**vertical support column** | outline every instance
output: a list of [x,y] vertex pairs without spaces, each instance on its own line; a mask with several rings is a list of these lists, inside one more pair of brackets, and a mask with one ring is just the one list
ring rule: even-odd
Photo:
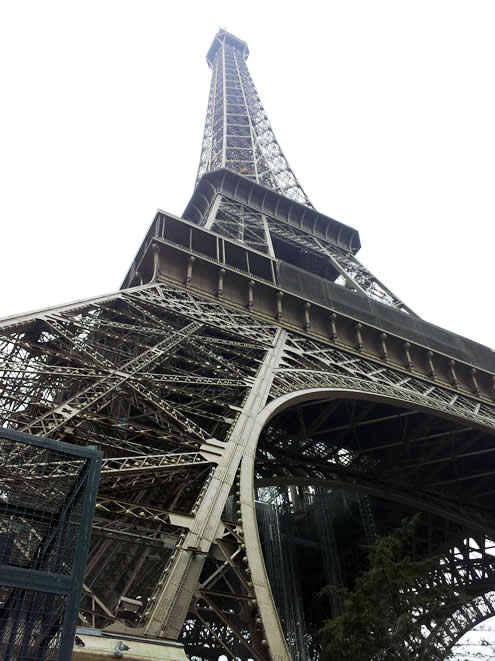
[[222,87],[223,119],[223,128],[222,135],[223,133],[222,156],[221,167],[226,167],[227,141],[227,100],[226,96],[227,92],[226,87],[225,55],[225,37],[223,37],[221,52],[217,57],[221,56],[222,60]]
[[[227,498],[234,483],[237,471],[249,441],[258,436],[261,429],[257,420],[257,413],[265,406],[272,383],[274,370],[280,363],[286,339],[286,332],[280,329],[277,333],[273,346],[267,352],[242,410],[230,433],[221,458],[187,535],[178,549],[172,565],[161,578],[162,586],[150,611],[144,630],[145,634],[175,639],[179,637],[207,555],[218,534],[221,523],[221,517]],[[271,632],[271,637],[275,642],[267,641],[273,659],[286,661],[289,657],[279,624],[277,631]]]

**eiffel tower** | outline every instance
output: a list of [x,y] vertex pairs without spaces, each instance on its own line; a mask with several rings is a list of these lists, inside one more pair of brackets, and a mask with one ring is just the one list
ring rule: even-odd
[[277,661],[319,657],[315,634],[324,619],[339,612],[340,603],[321,604],[314,596],[329,582],[351,585],[363,565],[362,544],[396,527],[410,512],[423,512],[413,543],[416,558],[440,553],[439,571],[429,579],[463,586],[467,600],[441,624],[426,621],[423,639],[410,645],[437,644],[447,653],[458,638],[475,624],[495,614],[495,542],[495,354],[486,347],[424,321],[355,257],[361,245],[357,230],[317,211],[300,185],[276,139],[246,65],[248,44],[220,29],[206,55],[212,78],[196,188],[181,218],[159,210],[119,291],[0,321],[0,423],[5,427],[103,450],[104,458],[80,614],[83,631],[105,632],[128,644],[170,649],[195,659],[234,658]]

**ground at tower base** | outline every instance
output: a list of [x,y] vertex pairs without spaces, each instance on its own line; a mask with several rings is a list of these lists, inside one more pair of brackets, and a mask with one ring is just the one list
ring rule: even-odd
[[425,613],[420,645],[435,643],[447,655],[463,633],[495,613],[491,592],[494,586],[495,354],[483,346],[424,321],[355,257],[361,245],[358,231],[314,209],[279,146],[247,68],[248,44],[220,29],[207,54],[212,77],[196,188],[181,218],[159,210],[118,292],[0,321],[1,424],[36,435],[99,448],[104,455],[81,606],[73,658],[130,658],[203,659],[308,660],[320,657],[318,633],[324,621],[341,613],[340,600],[315,598],[327,584],[352,588],[367,562],[365,546],[393,530],[415,511],[424,512],[408,550],[414,560],[438,558],[437,566],[424,579],[461,590],[467,597],[438,624],[437,614]]

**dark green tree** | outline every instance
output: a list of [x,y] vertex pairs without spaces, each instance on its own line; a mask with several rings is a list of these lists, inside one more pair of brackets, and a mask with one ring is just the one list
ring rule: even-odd
[[341,615],[325,622],[321,630],[322,654],[324,661],[443,661],[446,653],[435,641],[435,635],[425,640],[424,632],[440,625],[466,600],[460,592],[442,580],[444,572],[438,557],[423,559],[413,559],[408,550],[419,516],[409,520],[405,520],[399,528],[388,535],[380,538],[369,548],[369,568],[357,578],[353,590],[343,590],[343,607]]

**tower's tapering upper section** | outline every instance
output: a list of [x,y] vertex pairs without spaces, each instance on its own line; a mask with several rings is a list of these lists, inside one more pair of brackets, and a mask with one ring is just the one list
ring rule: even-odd
[[206,172],[222,168],[226,168],[253,180],[307,206],[312,206],[307,196],[292,171],[276,139],[246,65],[246,61],[249,51],[246,43],[221,28],[215,37],[207,55],[207,61],[212,70],[212,78],[198,176],[198,180]]

